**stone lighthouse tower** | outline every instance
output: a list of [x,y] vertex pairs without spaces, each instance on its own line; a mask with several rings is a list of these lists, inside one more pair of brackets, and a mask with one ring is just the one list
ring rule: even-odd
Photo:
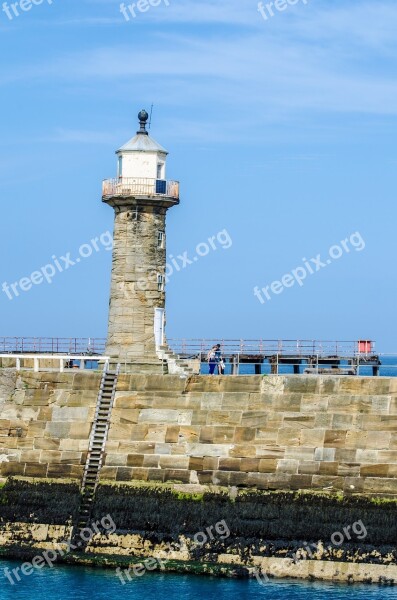
[[107,345],[106,352],[111,357],[126,361],[153,365],[160,364],[158,353],[159,347],[164,344],[165,303],[166,229],[166,210],[179,203],[179,183],[166,180],[166,169],[167,151],[149,136],[146,126],[149,114],[143,110],[138,115],[140,128],[136,135],[117,151],[117,177],[103,182],[103,201],[114,209],[115,213],[113,257]]

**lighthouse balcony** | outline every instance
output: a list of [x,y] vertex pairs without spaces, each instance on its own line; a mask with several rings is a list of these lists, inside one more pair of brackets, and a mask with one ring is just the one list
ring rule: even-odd
[[103,198],[141,196],[148,197],[165,197],[179,200],[179,182],[175,181],[158,179],[142,178],[117,178],[113,179],[108,179],[103,181]]

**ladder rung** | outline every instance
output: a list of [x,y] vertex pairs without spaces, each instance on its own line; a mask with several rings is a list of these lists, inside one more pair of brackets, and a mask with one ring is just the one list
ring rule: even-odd
[[[121,365],[117,365],[116,371],[112,372],[104,370],[99,391],[92,433],[90,439],[90,446],[86,461],[81,489],[82,497],[78,519],[72,538],[73,544],[78,538],[78,533],[87,526],[90,517],[100,470],[103,464],[103,455],[105,447],[105,442],[110,423],[110,417],[114,398],[117,387],[118,375]],[[83,546],[80,540],[79,547]]]

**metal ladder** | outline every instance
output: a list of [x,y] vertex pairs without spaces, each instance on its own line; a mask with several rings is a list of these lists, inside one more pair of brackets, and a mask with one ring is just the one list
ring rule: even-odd
[[120,364],[118,364],[115,371],[109,370],[109,365],[107,362],[104,368],[99,392],[97,402],[96,411],[90,437],[88,453],[81,488],[81,498],[78,515],[73,530],[71,538],[71,547],[74,551],[78,549],[82,550],[86,544],[80,535],[83,529],[87,528],[91,517],[94,498],[99,479],[99,474],[102,466],[104,453],[110,424],[110,419],[114,401],[118,378],[120,370]]

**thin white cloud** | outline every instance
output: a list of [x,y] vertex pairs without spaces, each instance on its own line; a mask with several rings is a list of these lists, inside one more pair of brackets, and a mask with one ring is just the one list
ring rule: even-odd
[[[254,20],[261,25],[250,31],[245,29],[227,33],[217,27],[183,35],[179,30],[148,30],[148,35],[124,44],[120,43],[67,54],[36,64],[26,64],[18,68],[5,62],[1,82],[64,82],[71,88],[87,84],[84,94],[97,94],[110,85],[114,96],[159,98],[163,104],[179,108],[181,113],[174,128],[174,135],[190,135],[201,142],[210,139],[216,123],[217,140],[228,141],[238,134],[243,139],[247,131],[247,118],[254,119],[256,128],[293,123],[305,118],[307,122],[324,112],[340,114],[371,114],[377,117],[397,116],[397,83],[387,57],[396,58],[397,42],[392,34],[397,26],[397,5],[386,2],[375,4],[353,2],[348,6],[340,4],[333,9],[330,3],[321,6],[313,1],[308,6],[295,6],[291,18],[284,13],[276,14],[272,21],[264,22],[257,13]],[[190,18],[194,22],[215,22],[222,18],[232,20],[256,13],[257,3],[246,0],[233,0],[226,2],[205,1],[197,5],[185,0],[174,1],[171,6],[160,13],[171,22]],[[60,131],[56,135],[54,141],[94,141],[95,133]],[[185,107],[197,112],[197,123],[184,114]],[[203,124],[202,106],[211,107]],[[231,124],[230,113],[239,115]],[[125,23],[125,27],[135,27],[135,23]],[[91,5],[106,5],[96,0]]]
[[[146,23],[191,24],[218,24],[222,25],[235,24],[239,26],[261,24],[255,0],[205,0],[198,2],[191,0],[169,0],[169,6],[162,3],[157,7],[153,7],[144,14],[135,9],[136,16],[127,23],[120,11],[121,0],[87,0],[87,5],[105,7],[108,15],[111,9],[115,15],[119,15],[119,20],[127,26],[142,25]],[[137,4],[132,0],[125,0],[124,5]]]
[[96,131],[68,129],[59,128],[55,132],[44,137],[39,138],[37,141],[41,142],[64,143],[95,144],[108,144],[114,142],[117,138],[116,134],[112,134],[102,131]]

